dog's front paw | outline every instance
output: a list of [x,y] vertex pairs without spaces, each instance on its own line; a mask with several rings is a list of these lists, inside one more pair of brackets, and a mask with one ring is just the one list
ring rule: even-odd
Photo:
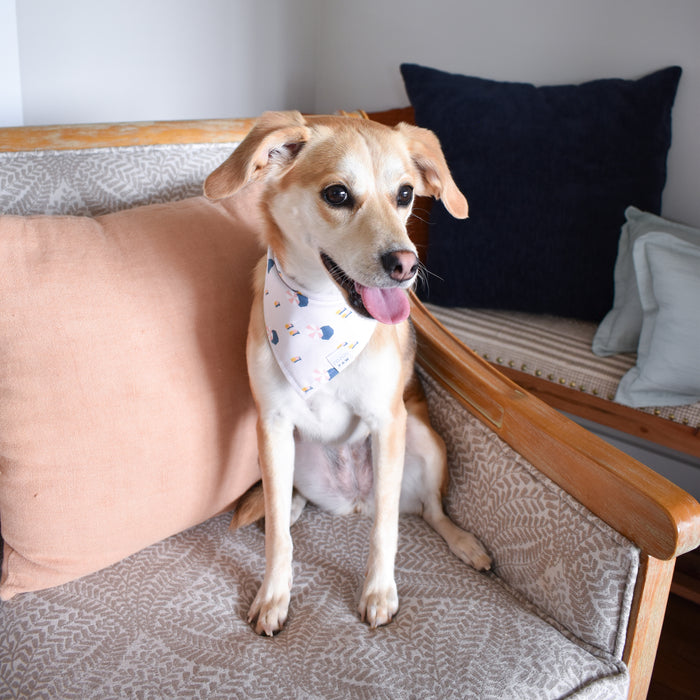
[[397,590],[395,582],[391,581],[390,585],[377,588],[366,581],[363,591],[358,609],[362,620],[367,622],[372,629],[389,623],[397,611],[399,606]]
[[248,619],[249,624],[255,622],[255,631],[261,635],[272,636],[281,630],[287,618],[290,599],[290,593],[289,588],[276,591],[263,584],[257,594],[249,610]]
[[469,532],[461,530],[455,537],[451,538],[448,543],[450,548],[457,557],[477,570],[489,570],[491,567],[491,559],[480,541],[473,535]]

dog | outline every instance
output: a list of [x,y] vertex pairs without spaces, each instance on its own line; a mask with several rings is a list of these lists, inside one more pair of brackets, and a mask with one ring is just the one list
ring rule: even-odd
[[264,514],[266,567],[263,582],[251,606],[248,618],[258,634],[273,635],[283,627],[288,614],[292,581],[292,543],[290,527],[307,500],[335,513],[362,511],[373,516],[369,556],[358,608],[361,619],[373,628],[389,623],[399,608],[394,572],[400,512],[419,513],[446,541],[458,558],[480,570],[491,568],[489,555],[475,536],[457,527],[444,513],[442,502],[447,476],[445,445],[430,425],[425,398],[414,370],[415,342],[409,318],[410,304],[407,293],[418,277],[419,259],[405,228],[416,194],[440,198],[453,217],[467,218],[469,205],[452,178],[437,138],[431,131],[404,123],[392,128],[369,120],[337,116],[303,116],[298,112],[265,112],[227,160],[205,179],[204,194],[212,200],[228,197],[254,181],[261,189],[262,238],[268,250],[255,270],[255,289],[246,347],[250,385],[258,412],[257,435],[263,487],[245,497],[237,509],[238,525]]

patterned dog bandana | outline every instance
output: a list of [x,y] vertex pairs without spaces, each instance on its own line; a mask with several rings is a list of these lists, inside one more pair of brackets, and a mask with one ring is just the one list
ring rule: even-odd
[[358,314],[348,305],[340,290],[332,295],[314,298],[286,278],[270,250],[268,250],[267,269],[264,291],[263,307],[269,342],[279,366],[294,388],[304,397],[310,396],[318,387],[334,378],[354,360],[365,347],[375,329],[377,321]]

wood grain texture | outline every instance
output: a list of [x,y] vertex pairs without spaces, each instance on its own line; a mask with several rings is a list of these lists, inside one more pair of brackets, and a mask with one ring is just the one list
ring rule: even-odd
[[146,122],[22,127],[0,128],[0,151],[12,152],[32,150],[60,150],[123,146],[169,144],[237,142],[243,139],[254,123],[255,119],[213,119],[215,120]]
[[[421,341],[420,360],[454,388],[466,403],[529,460],[583,503],[653,556],[668,559],[692,548],[700,542],[697,501],[661,477],[564,418],[466,348],[450,334],[414,298],[414,311]],[[138,144],[228,142],[242,139],[254,123],[254,119],[226,119],[183,122],[150,122],[42,127],[17,127],[0,129],[0,150],[87,148]],[[358,112],[351,115],[392,124],[413,119],[413,109],[405,108],[371,113]],[[617,500],[620,486],[632,514],[622,518],[617,513],[622,510]],[[584,411],[593,396],[575,402],[579,412]],[[619,529],[614,523],[622,519]]]
[[667,604],[675,560],[662,561],[643,555],[640,564],[640,572],[630,617],[627,642],[623,658],[630,672],[630,688],[628,696],[631,700],[644,700],[647,696]]
[[498,365],[498,369],[519,385],[557,409],[655,443],[700,458],[700,428],[682,424],[628,407],[536,376],[511,368]]
[[[458,400],[543,473],[626,537],[635,542],[642,551],[641,569],[634,600],[625,655],[631,673],[630,699],[646,696],[676,556],[700,545],[700,505],[685,492],[556,412],[554,405],[605,424],[605,410],[590,396],[577,396],[575,400],[561,396],[549,386],[528,385],[525,377],[495,368],[463,345],[426,311],[417,299],[413,298],[413,316],[418,338],[418,360],[426,370],[453,393]],[[250,119],[183,122],[5,128],[0,130],[0,150],[59,149],[175,143],[240,142],[255,121]],[[639,416],[608,417],[627,432],[641,430],[664,445],[658,433],[669,422],[649,415],[650,424],[641,425]],[[410,108],[368,115],[387,124],[414,119]],[[693,449],[698,434],[672,440],[675,446],[687,438],[692,441],[683,447]],[[427,242],[427,223],[418,221],[418,234]],[[534,394],[539,392],[549,403],[539,400]],[[362,112],[353,116],[366,117]]]
[[648,468],[577,425],[515,383],[456,339],[414,297],[412,314],[418,341],[417,360],[431,375],[452,392],[457,399],[537,468],[599,517],[640,547],[640,569],[631,610],[624,657],[630,673],[629,699],[642,700],[647,697],[675,564],[675,557],[700,545],[700,505],[689,495]]

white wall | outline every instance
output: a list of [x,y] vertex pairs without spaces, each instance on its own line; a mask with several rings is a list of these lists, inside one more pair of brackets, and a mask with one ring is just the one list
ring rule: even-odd
[[23,118],[21,85],[19,69],[19,55],[18,38],[16,28],[16,15],[15,0],[0,0],[0,126],[13,126],[23,123]]
[[313,111],[317,36],[317,0],[121,0],[106,2],[91,0],[17,0],[17,21],[25,124],[33,124],[253,116],[266,109],[300,108]]
[[674,132],[663,211],[666,216],[700,227],[700,0],[395,0],[60,0],[15,0],[4,0],[0,0],[0,125],[253,116],[269,108],[328,112],[340,109],[381,109],[409,104],[399,74],[400,62],[416,62],[445,70],[496,79],[533,82],[537,84],[578,82],[603,77],[636,77],[673,63],[684,67],[673,116]]
[[[17,0],[16,33],[12,15],[14,0],[0,0],[0,119],[9,124],[25,124],[253,116],[266,109],[298,108],[307,111],[365,108],[370,110],[404,105],[408,103],[398,71],[401,61],[414,61],[437,68],[498,79],[546,83],[576,82],[610,76],[633,78],[674,63],[684,68],[674,111],[674,135],[663,209],[665,216],[700,226],[700,131],[696,125],[700,110],[700,0],[430,0],[234,0]],[[19,67],[11,61],[19,45]]]

